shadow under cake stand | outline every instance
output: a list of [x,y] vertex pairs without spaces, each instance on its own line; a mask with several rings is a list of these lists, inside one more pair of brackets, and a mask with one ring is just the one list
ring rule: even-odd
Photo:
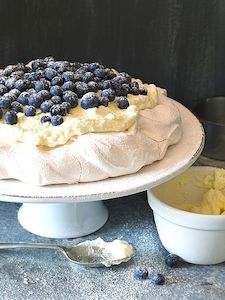
[[141,169],[137,173],[103,180],[89,183],[81,183],[70,185],[65,184],[40,187],[36,186],[31,186],[16,180],[0,180],[1,189],[0,194],[0,201],[23,203],[18,212],[18,219],[21,225],[27,230],[35,234],[46,237],[55,238],[69,238],[80,237],[92,233],[102,227],[108,219],[108,211],[102,200],[116,198],[144,191],[161,184],[184,171],[196,161],[202,151],[204,144],[204,132],[200,123],[196,117],[186,108],[176,101],[172,100],[180,111],[182,120],[182,127],[183,133],[181,141],[177,145],[170,146],[163,160],[154,163]]

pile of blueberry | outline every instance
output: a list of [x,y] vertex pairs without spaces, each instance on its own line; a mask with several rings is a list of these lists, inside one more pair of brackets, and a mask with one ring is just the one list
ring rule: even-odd
[[41,111],[44,114],[41,119],[41,123],[49,122],[55,126],[62,124],[64,116],[68,114],[71,108],[74,108],[79,105],[78,99],[81,99],[80,104],[83,109],[87,109],[95,107],[103,106],[107,107],[110,101],[116,101],[119,109],[126,109],[129,105],[127,98],[127,94],[140,95],[147,95],[147,90],[139,86],[138,82],[131,81],[131,76],[124,72],[117,73],[113,70],[98,63],[71,63],[67,61],[57,61],[52,57],[45,57],[47,58],[33,60],[31,68],[23,63],[19,63],[7,66],[0,74],[0,119],[4,117],[6,123],[12,125],[17,123],[17,113],[24,112],[25,116],[30,117],[34,116]]

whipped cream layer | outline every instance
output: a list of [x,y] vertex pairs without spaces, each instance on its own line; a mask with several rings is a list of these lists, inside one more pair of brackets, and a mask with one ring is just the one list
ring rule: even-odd
[[39,185],[60,184],[64,183],[71,184],[79,182],[89,182],[101,180],[110,177],[115,177],[136,172],[143,167],[163,158],[169,146],[179,142],[182,135],[182,123],[179,110],[175,104],[170,99],[165,96],[165,91],[158,89],[158,105],[151,109],[140,110],[137,121],[134,125],[126,131],[118,132],[90,133],[79,135],[69,142],[59,147],[43,147],[21,142],[10,143],[6,140],[5,142],[0,142],[0,155],[1,159],[0,170],[0,179],[5,179],[14,178],[33,185]]
[[88,133],[121,132],[126,131],[132,127],[138,119],[139,111],[155,107],[158,102],[157,88],[152,84],[144,84],[139,80],[134,80],[139,82],[140,86],[144,86],[147,91],[147,95],[128,95],[129,107],[126,109],[120,109],[117,107],[116,100],[110,103],[108,107],[101,106],[97,108],[91,108],[85,110],[81,108],[80,104],[75,108],[71,109],[70,113],[64,117],[64,122],[59,126],[53,126],[48,122],[41,124],[40,119],[44,114],[40,111],[33,117],[27,117],[22,113],[18,113],[18,123],[14,125],[5,124],[3,120],[0,120],[0,142],[14,143],[19,142],[41,146],[53,147],[66,144],[70,140],[72,140],[78,136]]

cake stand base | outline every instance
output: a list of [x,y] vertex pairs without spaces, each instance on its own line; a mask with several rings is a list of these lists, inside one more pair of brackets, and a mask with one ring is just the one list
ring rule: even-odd
[[18,218],[19,222],[24,228],[30,232],[44,237],[53,238],[72,238],[84,236],[94,232],[102,227],[106,222],[108,218],[108,210],[102,201],[91,201],[93,202],[63,203],[24,203],[18,211]]

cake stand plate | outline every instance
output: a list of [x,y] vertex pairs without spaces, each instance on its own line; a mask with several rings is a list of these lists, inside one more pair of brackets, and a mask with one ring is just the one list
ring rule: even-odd
[[184,171],[194,163],[200,155],[204,145],[204,131],[198,119],[186,108],[178,102],[172,100],[180,111],[182,122],[182,127],[183,133],[181,141],[177,144],[169,147],[165,157],[161,160],[143,168],[136,173],[89,183],[81,183],[70,185],[65,184],[45,186],[41,187],[29,185],[16,180],[0,180],[0,201],[15,202],[19,202],[24,203],[19,210],[18,217],[20,224],[29,231],[35,234],[47,237],[56,238],[70,238],[83,236],[91,233],[97,230],[103,226],[107,220],[108,216],[108,211],[101,200],[111,199],[144,191],[156,186],[178,175]]

